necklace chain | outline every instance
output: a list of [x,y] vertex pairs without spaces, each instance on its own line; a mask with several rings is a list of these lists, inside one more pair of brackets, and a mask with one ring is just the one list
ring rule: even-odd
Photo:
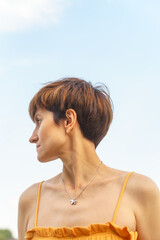
[[66,192],[70,199],[70,201],[71,205],[75,205],[76,203],[76,201],[78,198],[86,188],[92,181],[96,176],[99,169],[103,162],[101,160],[101,163],[97,169],[94,175],[91,179],[87,184],[77,196],[78,197],[72,198],[67,190],[63,179],[62,180],[62,176],[61,179],[62,181]]

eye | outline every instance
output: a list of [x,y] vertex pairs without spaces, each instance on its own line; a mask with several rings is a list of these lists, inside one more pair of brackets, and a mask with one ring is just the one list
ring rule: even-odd
[[41,120],[38,118],[37,117],[35,121],[36,123],[36,124],[40,125]]

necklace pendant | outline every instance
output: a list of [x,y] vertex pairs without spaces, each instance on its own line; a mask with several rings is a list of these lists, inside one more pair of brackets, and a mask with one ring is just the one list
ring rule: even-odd
[[76,200],[75,199],[71,199],[70,202],[71,205],[76,205]]

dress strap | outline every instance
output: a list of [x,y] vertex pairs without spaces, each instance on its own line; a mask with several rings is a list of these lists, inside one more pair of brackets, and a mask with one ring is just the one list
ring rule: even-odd
[[117,204],[115,210],[112,221],[112,223],[115,223],[116,219],[116,218],[118,211],[122,198],[123,194],[125,190],[126,185],[130,176],[133,172],[129,172],[129,173],[126,177],[123,184],[120,195],[119,196]]
[[42,183],[45,181],[42,181],[39,185],[39,187],[37,199],[36,213],[35,220],[35,227],[37,227],[37,223],[38,213],[39,207],[40,195]]

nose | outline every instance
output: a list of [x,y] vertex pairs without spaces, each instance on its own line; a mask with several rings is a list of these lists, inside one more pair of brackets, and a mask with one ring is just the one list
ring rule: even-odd
[[38,140],[38,136],[36,132],[34,130],[32,134],[33,135],[29,138],[29,142],[32,143],[36,143]]

